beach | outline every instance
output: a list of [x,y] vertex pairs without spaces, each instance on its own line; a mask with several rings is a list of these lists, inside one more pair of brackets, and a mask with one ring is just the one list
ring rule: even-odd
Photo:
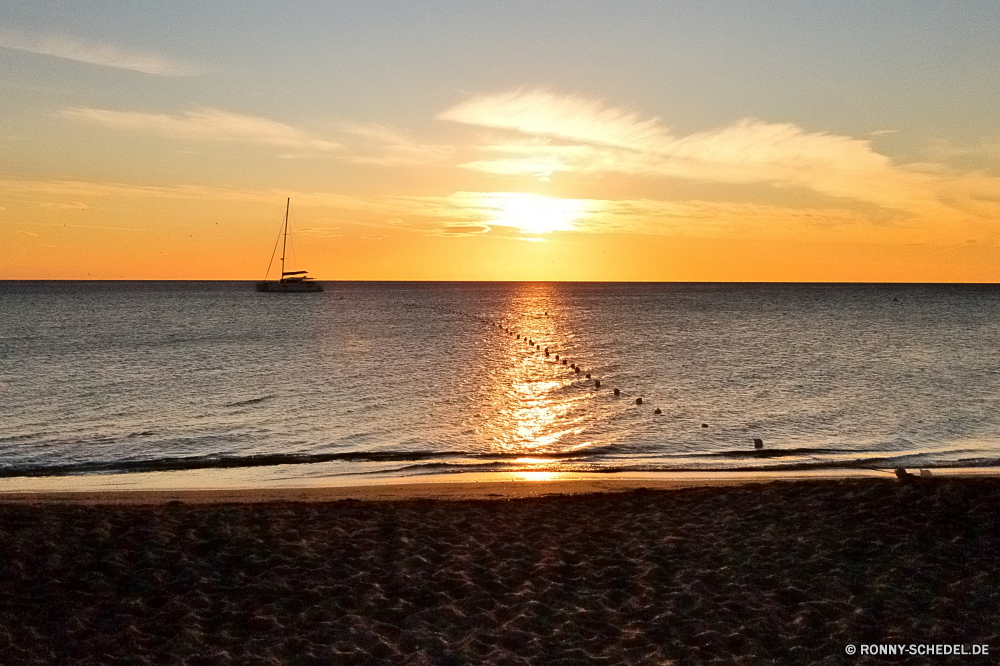
[[373,490],[377,496],[340,489],[266,495],[242,492],[5,495],[0,504],[0,548],[4,585],[0,586],[0,654],[17,664],[442,664],[883,663],[892,657],[866,655],[869,646],[989,645],[990,656],[905,656],[911,663],[993,663],[1000,646],[1000,480],[993,478],[931,478],[904,485],[880,478],[732,484],[695,487],[575,487],[538,481],[506,494],[487,484],[465,484],[464,490]]

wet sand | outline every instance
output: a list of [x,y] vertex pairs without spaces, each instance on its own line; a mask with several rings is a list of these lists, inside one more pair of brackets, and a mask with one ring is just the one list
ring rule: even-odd
[[[368,495],[349,489],[92,494],[6,495],[0,505],[0,661],[21,664],[446,664],[883,663],[900,658],[847,656],[846,644],[991,644],[989,664],[1000,652],[1000,480],[993,478],[933,478],[904,485],[881,478],[640,489],[619,483],[603,488],[544,483],[448,488],[370,489]],[[911,660],[917,663],[978,663],[975,657],[932,657]]]

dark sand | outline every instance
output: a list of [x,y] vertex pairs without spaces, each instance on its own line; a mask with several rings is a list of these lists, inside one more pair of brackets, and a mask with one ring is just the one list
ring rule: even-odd
[[[1000,655],[1000,479],[934,479],[903,486],[887,480],[812,481],[526,498],[362,500],[307,497],[235,502],[236,496],[177,502],[162,494],[138,503],[119,498],[4,498],[0,512],[0,664],[526,664],[803,663],[998,663]],[[873,657],[845,654],[846,644],[990,644],[990,657]]]

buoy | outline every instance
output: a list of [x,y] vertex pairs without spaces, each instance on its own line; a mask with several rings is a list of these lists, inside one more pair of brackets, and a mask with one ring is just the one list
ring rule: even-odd
[[759,438],[756,438],[752,441],[754,441],[754,445],[755,449],[760,450],[758,449],[763,449],[764,445],[763,440]]
[[635,402],[637,405],[641,405],[643,402],[642,398],[641,397],[637,397],[639,398],[636,398]]
[[555,357],[555,359],[558,361],[560,357],[558,354]]
[[654,414],[662,414],[662,412],[660,408],[656,408],[654,411]]
[[614,389],[614,394],[615,396],[619,396],[620,394],[620,390],[617,388]]
[[563,365],[567,365],[567,360],[565,359],[563,359],[562,363]]
[[586,378],[590,379],[591,377],[591,373],[587,373],[586,376]]
[[703,428],[707,428],[709,427],[707,423],[702,423],[701,426]]
[[581,371],[579,367],[575,367],[574,369],[576,373],[580,373]]
[[595,380],[595,388],[600,388],[601,386],[601,381],[599,380]]
[[547,347],[545,350],[545,356],[548,357],[550,355]]

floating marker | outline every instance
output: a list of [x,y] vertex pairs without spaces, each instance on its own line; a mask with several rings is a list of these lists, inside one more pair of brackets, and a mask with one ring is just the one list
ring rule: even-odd
[[643,401],[641,397],[637,397],[639,398],[636,398],[635,403],[638,405],[642,405]]
[[615,396],[619,396],[620,394],[620,390],[617,388],[614,389],[614,394]]
[[660,408],[656,408],[654,411],[654,414],[662,414],[662,412]]
[[563,359],[562,363],[563,365],[567,365],[567,360],[565,359]]
[[601,386],[601,381],[599,380],[595,380],[595,388],[600,388]]
[[586,376],[586,378],[590,379],[591,377],[591,373],[587,373]]
[[760,450],[758,449],[763,449],[764,445],[763,440],[759,438],[756,438],[752,441],[754,441],[754,445],[755,449]]
[[703,428],[707,428],[709,427],[708,424],[704,423],[702,423],[701,426]]
[[574,369],[576,373],[580,373],[581,371],[579,367],[575,367]]

